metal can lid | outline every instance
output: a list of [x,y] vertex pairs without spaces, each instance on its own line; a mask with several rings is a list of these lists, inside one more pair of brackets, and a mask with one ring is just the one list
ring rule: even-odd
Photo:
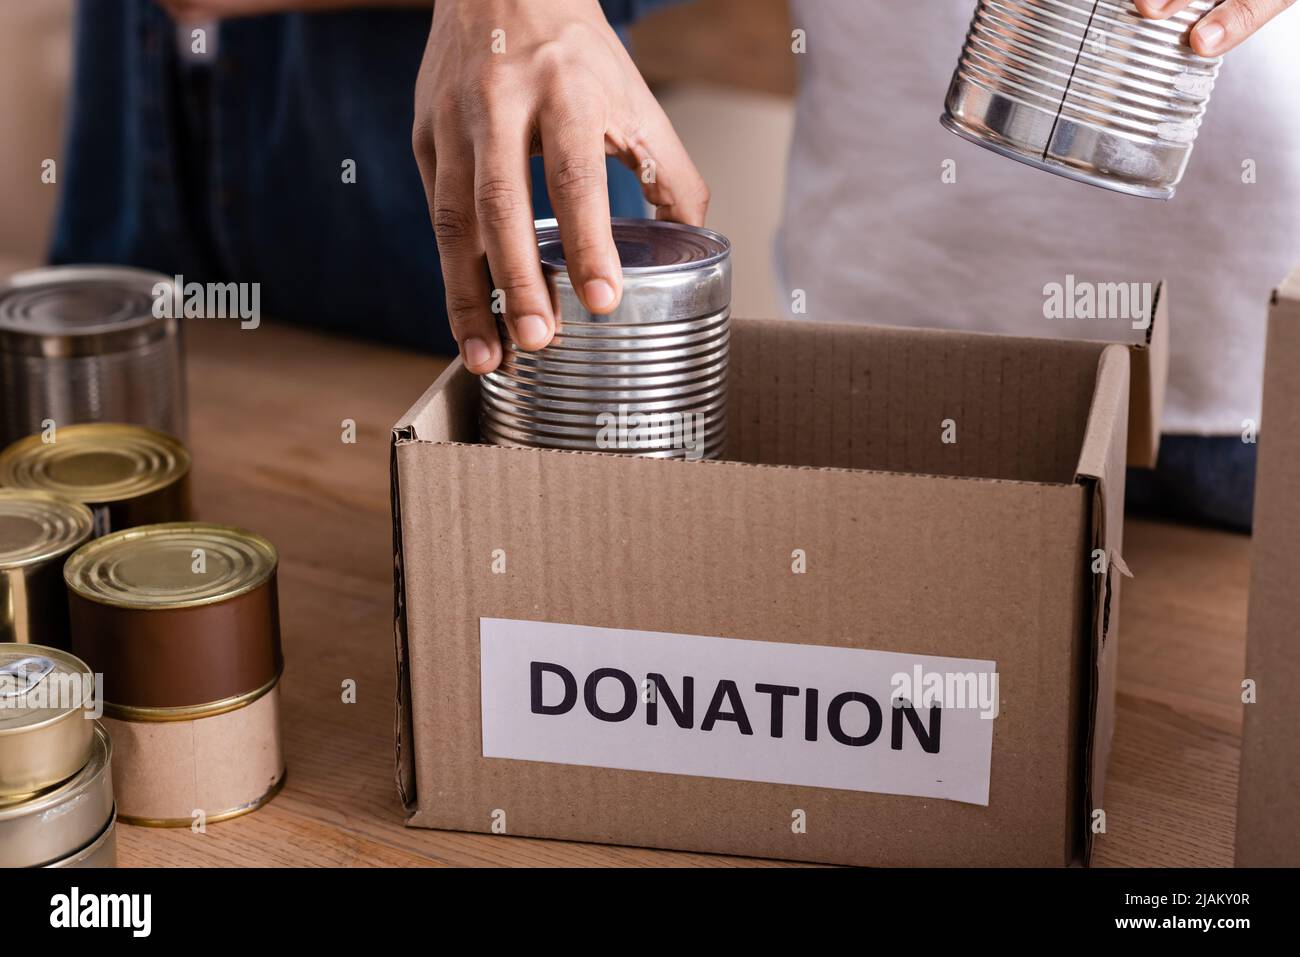
[[0,285],[0,347],[3,351],[55,357],[93,355],[119,351],[150,342],[175,330],[175,320],[155,313],[156,294],[160,283],[174,289],[174,279],[150,271],[114,266],[57,266],[18,272]]
[[135,527],[104,536],[80,548],[66,563],[63,574],[68,587],[83,599],[111,606],[147,610],[192,607],[223,602],[258,588],[270,578],[277,566],[277,551],[266,538],[246,530],[207,523],[169,523]]
[[190,454],[178,439],[142,426],[113,423],[95,423],[57,427],[54,441],[46,443],[39,433],[17,441],[0,453],[0,486],[37,489],[59,494],[89,505],[112,503],[136,498],[172,485],[190,470]]
[[0,571],[38,564],[68,553],[89,538],[93,527],[93,515],[85,505],[51,493],[26,489],[0,489]]
[[542,220],[535,223],[543,272],[558,306],[561,322],[648,324],[692,320],[728,309],[731,291],[730,241],[721,234],[701,228],[659,220],[613,219],[612,224],[614,242],[622,263],[623,297],[617,309],[606,315],[587,314],[576,295],[570,281],[558,226],[554,220]]
[[50,647],[24,644],[0,644],[0,742],[10,736],[25,734],[61,720],[71,713],[90,707],[93,701],[94,677],[86,663],[71,653]]
[[[729,255],[731,243],[720,234],[706,229],[660,220],[614,219],[612,223],[614,240],[624,274],[636,278],[642,275],[687,269],[700,269],[717,262]],[[546,225],[552,221],[542,221],[538,239],[543,269],[554,272],[567,270],[567,265],[557,226]]]

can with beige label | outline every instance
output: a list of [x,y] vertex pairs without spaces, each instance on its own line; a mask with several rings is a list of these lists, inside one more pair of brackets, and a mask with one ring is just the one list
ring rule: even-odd
[[277,553],[269,541],[253,532],[212,524],[170,523],[123,530],[88,543],[66,563],[73,647],[104,677],[104,722],[114,742],[117,768],[117,804],[122,821],[153,826],[191,826],[197,819],[209,824],[257,809],[276,795],[284,780],[279,690],[282,667],[276,587]]

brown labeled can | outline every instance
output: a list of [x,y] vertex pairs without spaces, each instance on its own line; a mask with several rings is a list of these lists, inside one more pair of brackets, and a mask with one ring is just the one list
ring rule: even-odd
[[191,515],[189,483],[191,457],[184,445],[172,436],[141,426],[110,423],[58,426],[49,434],[34,434],[12,444],[0,454],[0,487],[45,491],[80,502],[91,510],[95,536],[138,525],[190,519]]
[[35,867],[111,867],[116,865],[115,826],[112,768],[113,748],[107,732],[98,722],[87,719],[84,723],[91,729],[91,745],[83,765],[65,781],[22,799],[0,799],[0,868]]
[[277,793],[285,778],[280,726],[279,681],[283,666],[276,585],[277,553],[269,540],[247,530],[202,523],[169,523],[124,530],[90,542],[74,553],[65,566],[73,646],[104,677],[104,721],[116,748],[118,812],[123,822],[159,826],[190,826],[199,812],[208,824],[254,810]]
[[99,712],[96,678],[85,663],[67,651],[38,645],[0,644],[0,802],[24,799],[71,777],[87,763],[92,749],[94,718]]
[[63,579],[63,565],[68,555],[88,539],[92,531],[92,514],[84,505],[49,493],[22,489],[0,489],[0,642],[39,644],[65,649],[69,648],[66,588]]

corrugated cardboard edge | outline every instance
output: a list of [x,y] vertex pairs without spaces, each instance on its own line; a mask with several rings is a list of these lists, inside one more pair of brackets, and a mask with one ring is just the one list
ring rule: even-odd
[[1122,557],[1122,538],[1128,418],[1126,414],[1130,387],[1130,351],[1121,345],[1106,346],[1099,361],[1097,382],[1076,476],[1077,481],[1092,487],[1092,552],[1085,557],[1091,570],[1096,549],[1105,554],[1104,574],[1094,574],[1094,590],[1088,627],[1091,637],[1090,684],[1083,764],[1083,863],[1090,862],[1094,841],[1093,812],[1103,808],[1105,774],[1114,730],[1119,586],[1118,575],[1130,575]]
[[1300,713],[1294,688],[1300,680],[1300,645],[1295,641],[1294,624],[1300,613],[1300,601],[1294,589],[1294,578],[1300,566],[1300,509],[1295,502],[1296,467],[1300,462],[1300,409],[1300,265],[1273,294],[1268,324],[1251,562],[1245,677],[1257,681],[1258,700],[1243,706],[1243,732],[1236,828],[1235,861],[1237,867],[1293,867],[1300,863],[1300,773],[1295,762],[1294,723]]
[[403,557],[401,502],[397,453],[398,445],[419,439],[417,426],[427,432],[441,428],[440,434],[453,434],[450,398],[455,392],[461,364],[458,358],[439,375],[420,398],[393,427],[390,445],[390,491],[393,529],[394,575],[394,628],[396,663],[395,744],[396,784],[408,821],[417,809],[413,747],[413,730],[410,703],[409,663]]
[[1167,284],[1162,281],[1156,285],[1150,309],[1151,315],[1142,341],[1130,346],[1131,382],[1127,445],[1127,461],[1129,466],[1152,469],[1157,461],[1161,434],[1160,429],[1167,387],[1169,363],[1169,321]]
[[408,743],[414,738],[409,703],[409,677],[403,560],[402,524],[396,451],[399,444],[414,438],[414,428],[408,424],[400,424],[393,429],[390,447],[390,489],[393,529],[394,573],[394,619],[396,666],[395,747],[396,781],[400,799],[408,816],[415,811],[416,801],[414,768]]

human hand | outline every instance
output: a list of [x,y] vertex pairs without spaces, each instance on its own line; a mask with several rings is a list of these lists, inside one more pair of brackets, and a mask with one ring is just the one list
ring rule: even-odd
[[416,90],[412,138],[442,262],[449,320],[467,369],[479,375],[494,370],[503,358],[484,258],[496,288],[504,294],[504,320],[512,342],[524,350],[542,349],[556,333],[556,318],[540,265],[530,197],[529,156],[541,153],[570,278],[583,306],[592,313],[609,314],[621,301],[621,270],[610,222],[605,157],[612,154],[640,175],[646,199],[657,207],[657,217],[702,226],[709,199],[707,188],[665,115],[595,0],[438,0]]
[[[1207,57],[1219,56],[1235,47],[1293,4],[1296,0],[1226,0],[1197,22],[1191,33],[1190,40],[1192,48],[1197,54]],[[1167,19],[1188,7],[1194,0],[1134,0],[1139,11],[1145,17],[1153,19]]]

